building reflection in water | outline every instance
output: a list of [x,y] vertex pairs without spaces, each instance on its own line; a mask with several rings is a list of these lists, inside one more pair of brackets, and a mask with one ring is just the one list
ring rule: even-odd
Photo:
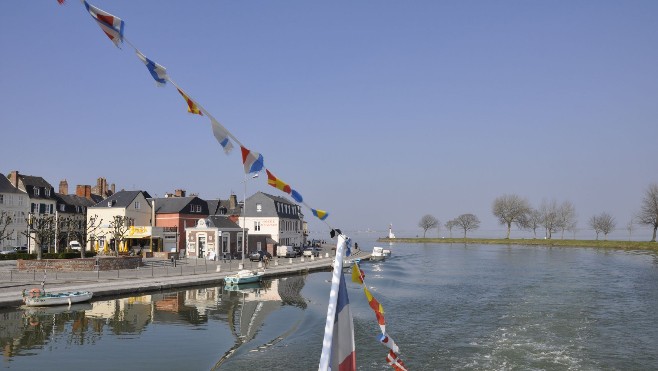
[[217,367],[241,346],[254,338],[270,314],[285,305],[291,305],[303,309],[307,306],[300,293],[305,281],[304,275],[273,280],[249,286],[198,288],[144,295],[73,305],[69,307],[22,308],[12,311],[0,312],[0,344],[5,362],[15,357],[34,356],[39,352],[48,351],[45,345],[52,341],[62,341],[74,345],[92,345],[107,336],[112,336],[119,341],[123,338],[138,338],[150,324],[184,324],[188,326],[200,326],[212,321],[225,322],[234,338],[234,345],[226,353],[218,355]]

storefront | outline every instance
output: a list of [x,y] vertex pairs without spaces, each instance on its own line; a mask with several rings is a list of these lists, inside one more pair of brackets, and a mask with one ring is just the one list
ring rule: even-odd
[[162,227],[140,226],[131,226],[126,233],[125,240],[129,251],[134,251],[135,253],[144,252],[160,252],[164,251],[164,233]]
[[214,216],[207,219],[199,219],[194,227],[186,228],[185,232],[186,244],[185,256],[191,258],[198,258],[214,260],[221,259],[239,258],[242,244],[242,229],[225,217],[218,216]]

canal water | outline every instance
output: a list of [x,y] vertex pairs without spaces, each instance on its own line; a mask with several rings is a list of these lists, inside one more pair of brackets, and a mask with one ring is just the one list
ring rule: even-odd
[[[393,256],[385,261],[362,263],[368,288],[385,309],[388,333],[401,348],[401,357],[411,370],[658,370],[658,256],[654,253],[572,248],[447,244],[391,244]],[[322,272],[270,280],[260,287],[247,287],[230,291],[221,286],[155,293],[75,305],[71,308],[23,309],[6,310],[0,313],[0,343],[3,353],[2,368],[19,370],[58,369],[129,370],[139,369],[176,370],[317,370],[321,349],[331,273]],[[360,287],[347,282],[354,321],[359,370],[385,370],[387,350],[376,340],[380,329]]]

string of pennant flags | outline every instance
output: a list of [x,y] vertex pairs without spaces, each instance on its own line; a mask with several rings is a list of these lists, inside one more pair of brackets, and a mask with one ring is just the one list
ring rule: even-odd
[[[126,38],[124,34],[125,24],[123,20],[90,4],[85,0],[81,0],[87,11],[114,45],[118,48],[125,42],[133,48],[139,60],[143,63],[158,86],[164,87],[169,83],[174,86],[185,101],[188,113],[207,117],[210,121],[212,133],[227,155],[231,153],[234,148],[234,143],[240,147],[242,162],[245,174],[258,173],[265,169],[268,184],[287,194],[300,204],[311,210],[312,214],[327,225],[330,229],[332,238],[336,232],[341,235],[340,229],[334,230],[326,220],[329,215],[327,211],[311,207],[304,200],[301,194],[287,183],[274,175],[270,169],[265,167],[263,155],[255,151],[249,149],[196,100],[176,83],[172,79],[168,74],[166,68],[150,59]],[[371,294],[364,282],[365,276],[356,262],[352,268],[352,281],[362,285],[366,298],[376,317],[381,330],[379,341],[389,349],[385,361],[394,369],[400,371],[407,371],[406,367],[398,355],[399,348],[387,333],[383,307]],[[346,256],[350,256],[350,247],[348,243]],[[65,0],[57,0],[60,5],[64,4]]]
[[[95,6],[90,4],[85,0],[81,0],[86,9],[112,43],[119,48],[121,44],[125,42],[133,48],[137,56],[144,64],[158,86],[165,86],[168,82],[175,87],[186,103],[188,113],[207,117],[210,121],[213,135],[221,146],[226,154],[230,154],[234,147],[233,142],[240,146],[243,166],[246,174],[257,173],[265,169],[268,176],[268,184],[291,196],[295,201],[310,209],[313,215],[327,224],[331,228],[326,221],[329,215],[327,211],[311,207],[304,200],[302,196],[298,191],[293,189],[285,182],[274,175],[270,170],[265,168],[263,155],[246,147],[209,112],[196,100],[169,76],[165,67],[149,58],[125,37],[124,33],[125,23],[122,19],[102,10]],[[61,5],[65,0],[57,0]]]

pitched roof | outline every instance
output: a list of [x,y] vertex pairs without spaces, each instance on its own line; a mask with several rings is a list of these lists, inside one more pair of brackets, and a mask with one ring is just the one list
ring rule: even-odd
[[214,226],[220,229],[229,229],[227,228],[241,229],[239,225],[234,222],[230,220],[229,220],[227,216],[218,216],[212,215],[214,216],[209,216],[208,220],[209,219],[210,219]]
[[27,193],[15,187],[14,187],[7,177],[0,173],[0,193]]
[[[151,198],[149,194],[145,191],[128,191],[122,190],[93,205],[93,207],[117,207],[123,208],[128,207],[137,196],[142,193],[146,199]],[[107,205],[112,201],[112,206]]]
[[[240,215],[242,206],[238,203],[235,209],[230,209],[230,200],[207,200],[209,215]],[[222,209],[226,210],[225,214],[221,214]]]
[[52,185],[49,183],[43,178],[38,176],[34,176],[18,174],[21,179],[25,187],[30,186],[36,187],[43,188],[53,189]]
[[55,195],[59,202],[63,203],[67,205],[88,207],[93,206],[97,203],[96,202],[80,196],[68,194],[67,195],[56,193]]
[[207,202],[195,196],[191,196],[189,197],[178,197],[156,198],[151,200],[155,200],[155,212],[163,214],[170,213],[190,213],[189,205],[201,205],[201,210],[200,214],[208,215],[208,206]]

